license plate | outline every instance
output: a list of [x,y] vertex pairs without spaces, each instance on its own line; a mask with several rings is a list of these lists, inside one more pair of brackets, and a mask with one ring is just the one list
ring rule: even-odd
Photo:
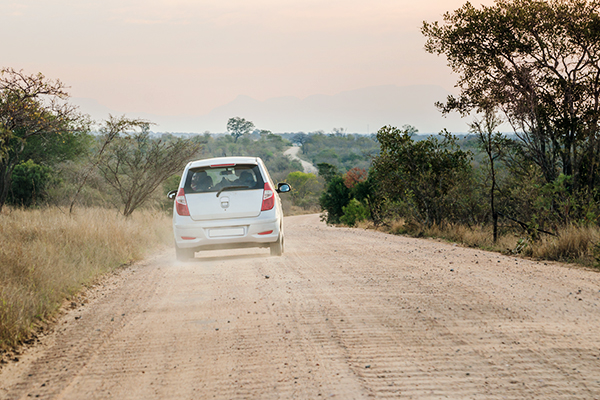
[[209,231],[209,237],[214,238],[219,237],[240,236],[244,236],[245,232],[244,228],[242,227],[235,227],[231,228],[227,228],[211,229]]

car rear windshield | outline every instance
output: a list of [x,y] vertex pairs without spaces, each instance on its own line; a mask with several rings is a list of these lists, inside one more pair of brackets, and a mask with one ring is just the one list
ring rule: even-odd
[[258,165],[239,165],[191,168],[188,172],[185,183],[184,189],[186,193],[217,192],[224,188],[236,186],[235,190],[264,189],[264,183]]

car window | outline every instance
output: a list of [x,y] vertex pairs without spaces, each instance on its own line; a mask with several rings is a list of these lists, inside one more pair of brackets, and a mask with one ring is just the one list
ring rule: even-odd
[[257,165],[232,165],[234,166],[208,167],[195,168],[188,170],[184,189],[186,193],[216,192],[224,188],[229,187],[236,186],[236,190],[264,189],[264,182]]

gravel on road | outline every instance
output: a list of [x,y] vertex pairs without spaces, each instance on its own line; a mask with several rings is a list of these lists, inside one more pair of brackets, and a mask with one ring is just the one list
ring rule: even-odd
[[433,399],[600,399],[600,273],[563,264],[538,262],[462,247],[435,240],[416,239],[357,229],[328,227],[315,215],[285,217],[286,251],[282,257],[270,257],[268,249],[246,249],[199,253],[193,262],[175,262],[174,251],[164,252],[110,276],[87,292],[85,305],[76,304],[63,314],[51,332],[0,371],[0,399],[314,399],[325,398],[352,399],[380,398]]

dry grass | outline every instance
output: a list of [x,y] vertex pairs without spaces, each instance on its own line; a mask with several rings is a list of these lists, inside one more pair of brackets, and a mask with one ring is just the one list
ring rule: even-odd
[[[378,229],[394,234],[402,234],[415,237],[423,237],[440,238],[467,246],[505,253],[518,254],[536,259],[577,263],[586,266],[600,267],[600,227],[580,227],[572,225],[565,227],[559,231],[557,237],[546,235],[535,241],[518,229],[499,235],[497,242],[493,244],[492,227],[470,227],[455,224],[443,226],[426,227],[401,220],[398,220]],[[372,223],[362,223],[359,227],[367,229],[373,229]]]
[[284,216],[291,216],[302,215],[320,213],[320,209],[316,207],[308,208],[308,209],[296,206],[291,206],[288,210],[284,210]]
[[101,209],[78,209],[74,215],[69,216],[57,208],[48,208],[36,210],[26,210],[5,208],[0,215],[0,314],[0,349],[14,346],[27,338],[35,324],[45,320],[54,314],[64,299],[78,292],[82,286],[91,283],[102,274],[142,257],[148,250],[171,243],[172,235],[170,220],[167,214],[140,210],[127,219],[113,210]]
[[530,244],[524,248],[523,253],[534,258],[559,261],[565,261],[582,263],[586,265],[593,265],[598,263],[598,245],[600,242],[600,230],[595,227],[580,227],[572,225],[566,227],[560,231],[558,237],[546,236],[537,241]]

